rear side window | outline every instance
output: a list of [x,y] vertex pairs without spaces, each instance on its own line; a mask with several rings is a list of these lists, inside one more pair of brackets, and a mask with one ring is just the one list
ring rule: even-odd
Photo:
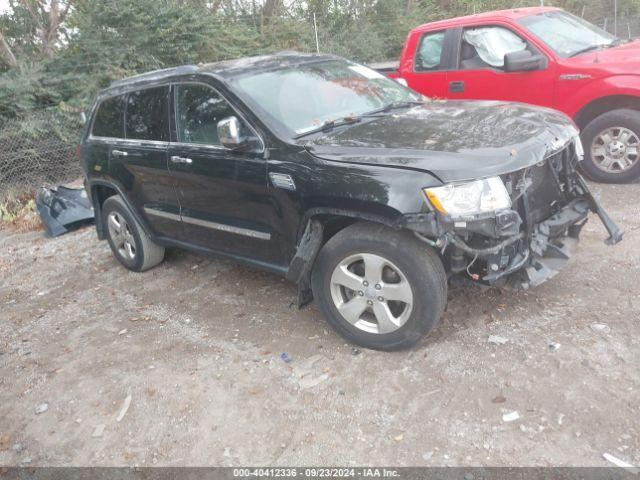
[[437,70],[441,69],[441,60],[445,31],[424,34],[420,40],[416,53],[415,62],[415,71],[424,71]]
[[125,126],[127,140],[128,139],[163,141],[169,141],[168,114],[168,99],[169,87],[157,87],[130,93],[127,98]]
[[124,96],[110,97],[101,102],[98,108],[92,130],[92,136],[104,137],[124,138],[123,128],[124,114]]

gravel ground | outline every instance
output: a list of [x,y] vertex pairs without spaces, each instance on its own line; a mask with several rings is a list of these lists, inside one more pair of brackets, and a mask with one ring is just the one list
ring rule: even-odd
[[[594,186],[610,214],[626,232],[624,242],[614,247],[604,246],[605,231],[594,217],[584,228],[579,252],[559,276],[529,292],[451,288],[448,309],[439,327],[421,345],[407,352],[385,353],[355,349],[329,330],[315,306],[299,311],[292,306],[296,289],[277,276],[180,251],[169,251],[164,264],[146,274],[129,273],[115,262],[105,242],[98,242],[92,227],[51,240],[38,232],[23,234],[0,230],[0,465],[324,465],[605,466],[604,452],[633,463],[640,463],[640,274],[640,184],[621,186]],[[489,343],[490,334],[508,339],[504,344]],[[287,363],[279,357],[283,351],[292,359]],[[508,422],[510,412],[518,412],[518,418]]]

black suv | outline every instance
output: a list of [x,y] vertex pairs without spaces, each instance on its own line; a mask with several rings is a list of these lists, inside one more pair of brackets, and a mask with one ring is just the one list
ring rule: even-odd
[[412,345],[435,326],[446,305],[448,276],[457,275],[482,284],[530,288],[555,275],[567,260],[590,211],[597,213],[610,233],[609,244],[621,239],[617,228],[601,209],[574,168],[583,155],[577,129],[565,115],[555,111],[515,103],[431,101],[368,68],[334,56],[287,53],[157,71],[116,82],[99,94],[80,147],[86,182],[95,209],[98,237],[107,239],[116,258],[129,270],[145,271],[162,261],[165,247],[176,246],[203,253],[218,254],[279,273],[297,284],[300,307],[314,298],[329,323],[347,339],[372,349],[395,349]]

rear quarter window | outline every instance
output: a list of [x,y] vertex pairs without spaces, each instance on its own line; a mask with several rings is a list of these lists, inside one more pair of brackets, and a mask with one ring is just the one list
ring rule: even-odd
[[128,95],[127,100],[125,126],[126,138],[130,139],[160,141],[169,141],[168,114],[168,103],[169,87],[157,87],[133,92]]
[[95,118],[91,135],[101,137],[124,138],[124,133],[123,129],[124,123],[124,96],[118,96],[103,100],[99,105]]
[[417,48],[414,63],[414,69],[419,72],[426,71],[433,71],[440,70],[442,65],[442,55],[445,32],[442,31],[424,34],[421,38]]

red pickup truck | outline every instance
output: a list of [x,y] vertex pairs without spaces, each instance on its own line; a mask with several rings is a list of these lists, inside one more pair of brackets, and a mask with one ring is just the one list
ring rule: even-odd
[[580,129],[585,152],[582,168],[588,176],[597,181],[621,183],[640,178],[640,41],[621,40],[582,19],[556,8],[541,7],[497,11],[430,23],[417,27],[410,32],[403,49],[398,70],[386,73],[417,91],[431,97],[455,99],[485,99],[523,102],[558,109],[571,117]]

